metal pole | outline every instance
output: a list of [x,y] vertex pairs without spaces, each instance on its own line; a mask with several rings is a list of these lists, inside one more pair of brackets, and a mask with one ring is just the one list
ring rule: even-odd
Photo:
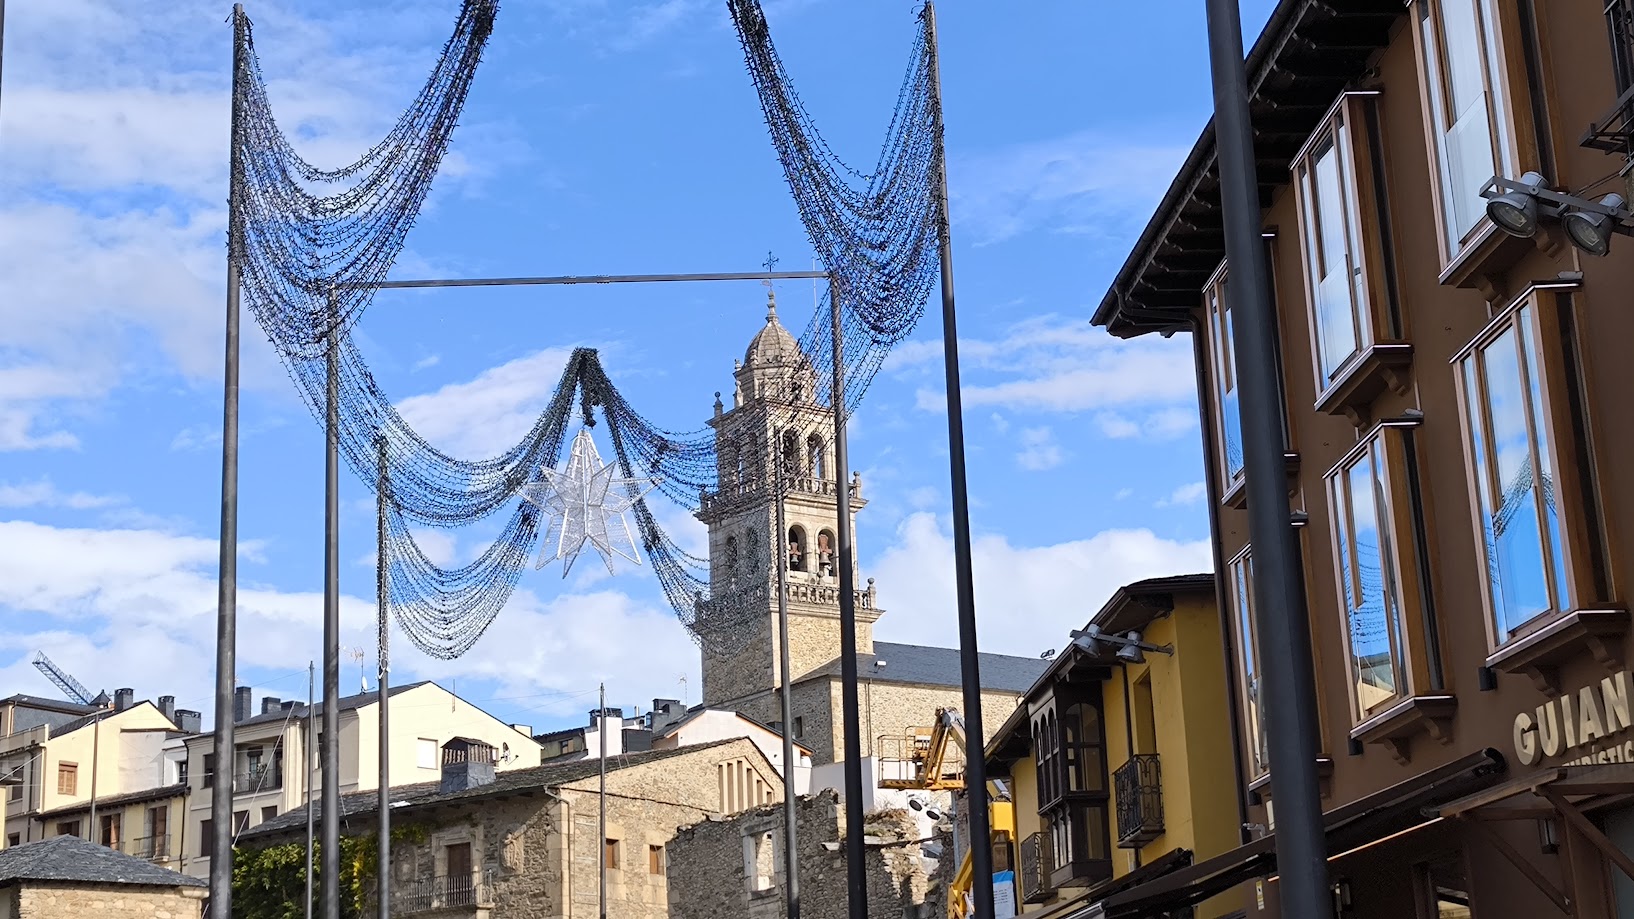
[[339,636],[339,574],[338,373],[340,328],[335,292],[332,287],[329,293],[329,323],[326,353],[325,558],[324,564],[323,689],[323,727],[322,762],[320,871],[321,891],[321,916],[325,919],[340,919],[339,854]]
[[834,418],[835,473],[837,504],[836,552],[838,559],[840,621],[844,767],[844,788],[846,823],[845,851],[848,915],[851,919],[868,919],[865,855],[863,833],[863,789],[861,755],[855,596],[852,557],[851,520],[843,370],[843,346],[839,277],[830,277],[830,292],[833,359],[832,403]]
[[973,589],[973,571],[954,292],[947,179],[934,3],[926,2],[925,11],[933,116],[935,120],[938,224],[946,397],[955,570],[963,706],[966,734],[966,782],[973,878],[974,919],[991,919],[995,915],[990,817],[984,755],[984,738],[978,637]]
[[372,282],[340,282],[338,286],[345,288],[396,289],[455,287],[565,285],[593,285],[631,283],[674,282],[712,282],[716,281],[818,279],[830,277],[827,271],[763,272],[674,273],[664,274],[559,276],[529,277],[445,279],[414,279]]
[[1297,546],[1289,517],[1284,459],[1283,407],[1278,404],[1275,318],[1270,301],[1238,4],[1237,0],[1205,0],[1216,117],[1214,121],[1234,319],[1234,347],[1241,397],[1240,404],[1260,657],[1263,669],[1271,773],[1276,778],[1276,848],[1283,916],[1332,917],[1333,905],[1327,884],[1325,835],[1316,768],[1319,735],[1309,621],[1298,579]]
[[100,726],[105,711],[99,711],[96,715],[93,722],[93,754],[91,766],[90,793],[87,840],[94,842],[98,841],[97,830],[97,775],[99,768],[99,748]]
[[389,609],[390,605],[387,562],[387,518],[389,487],[387,447],[384,436],[377,436],[378,465],[377,498],[377,596],[378,618],[377,654],[378,664],[379,750],[378,803],[378,919],[390,919],[391,853],[389,691]]
[[207,841],[210,853],[210,912],[213,919],[230,919],[232,912],[232,782],[235,723],[233,697],[236,674],[236,627],[240,317],[239,294],[242,239],[239,224],[241,157],[239,140],[244,63],[243,54],[247,25],[241,3],[233,6],[233,97],[231,106],[227,281],[225,335],[222,480],[219,543],[217,641],[213,753],[217,774],[211,790],[211,818],[216,838]]
[[605,684],[599,684],[598,737],[599,753],[598,834],[597,838],[599,891],[598,896],[598,919],[607,919],[607,899],[606,792],[607,714],[605,691]]
[[304,764],[303,784],[306,812],[305,910],[303,914],[306,919],[311,919],[313,907],[313,857],[315,826],[311,787],[314,768],[316,736],[314,687],[315,679],[315,665],[309,660],[309,692],[307,716],[307,734],[304,749]]
[[781,706],[784,796],[783,808],[784,828],[785,912],[787,919],[799,919],[799,890],[796,842],[796,814],[797,792],[794,773],[796,763],[793,736],[792,695],[792,681],[787,588],[788,536],[785,505],[786,495],[783,474],[783,458],[775,446],[773,452],[777,500],[776,511],[777,536],[774,542],[778,556],[778,599],[780,691]]

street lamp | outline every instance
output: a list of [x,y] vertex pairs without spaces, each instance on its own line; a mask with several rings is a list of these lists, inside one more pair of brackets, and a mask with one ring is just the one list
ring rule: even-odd
[[1557,220],[1573,246],[1588,255],[1605,256],[1609,251],[1612,234],[1634,235],[1634,216],[1623,197],[1615,193],[1593,200],[1549,188],[1543,175],[1528,171],[1518,181],[1495,175],[1479,192],[1487,200],[1486,213],[1497,226],[1509,235],[1522,238],[1534,237],[1545,219]]

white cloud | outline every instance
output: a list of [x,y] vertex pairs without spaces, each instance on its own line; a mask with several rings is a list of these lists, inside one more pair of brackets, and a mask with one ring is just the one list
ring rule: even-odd
[[412,366],[413,371],[417,371],[436,366],[441,360],[440,355],[436,354],[431,354],[416,361]]
[[978,244],[993,244],[1034,229],[1084,234],[1110,239],[1122,239],[1145,221],[1189,149],[1189,137],[1177,142],[1135,140],[1125,133],[1112,138],[1095,132],[1080,132],[1060,138],[1024,143],[984,153],[953,157],[948,168],[953,212],[961,228],[969,228]]
[[[979,535],[973,542],[976,607],[983,651],[1031,656],[1064,645],[1069,631],[1082,626],[1117,587],[1141,578],[1211,570],[1211,553],[1207,540],[1172,541],[1143,530],[1105,530],[1085,539],[1044,546],[1017,546],[1000,534]],[[952,541],[947,528],[928,512],[909,515],[898,528],[896,541],[874,566],[882,607],[887,611],[876,630],[877,638],[954,646],[957,633]]]
[[[997,338],[961,340],[961,361],[968,369],[961,390],[965,406],[990,406],[1012,411],[1061,412],[1186,403],[1195,398],[1189,338],[1177,336],[1169,341],[1151,336],[1130,340],[1117,339],[1083,321],[1044,314],[1013,325]],[[885,367],[901,377],[928,376],[934,357],[940,353],[930,341],[917,341],[896,348]],[[944,391],[929,382],[916,393],[916,405],[924,411],[945,412]]]
[[551,347],[486,370],[468,382],[449,384],[434,392],[407,398],[396,404],[400,414],[427,441],[457,457],[471,459],[492,457],[515,445],[533,425],[551,397],[572,350]]
[[1130,439],[1139,438],[1152,441],[1168,441],[1184,435],[1196,429],[1197,425],[1196,411],[1185,408],[1172,407],[1159,409],[1148,413],[1138,421],[1116,411],[1099,412],[1095,420],[1103,435],[1111,439]]
[[1061,464],[1065,457],[1064,451],[1055,441],[1053,433],[1049,427],[1023,429],[1021,437],[1022,450],[1016,454],[1016,462],[1023,470],[1040,471],[1053,468]]
[[1125,500],[1133,495],[1134,491],[1132,488],[1126,487],[1119,489],[1114,495],[1114,499],[1120,501]]
[[0,507],[16,508],[31,507],[58,507],[78,510],[102,508],[123,503],[122,497],[97,495],[81,492],[64,493],[59,491],[49,479],[41,479],[34,482],[18,484],[0,483]]
[[1195,504],[1201,501],[1206,497],[1207,491],[1206,484],[1200,481],[1183,485],[1176,488],[1166,497],[1156,502],[1157,507],[1187,506]]

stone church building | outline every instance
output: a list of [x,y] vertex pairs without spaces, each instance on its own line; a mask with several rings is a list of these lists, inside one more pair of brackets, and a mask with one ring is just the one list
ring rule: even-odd
[[[839,760],[843,750],[838,573],[835,562],[837,513],[831,406],[819,401],[818,373],[777,316],[775,295],[769,293],[766,319],[737,365],[730,409],[717,396],[712,419],[719,460],[719,491],[704,495],[698,516],[709,528],[711,593],[728,596],[748,578],[776,577],[776,561],[763,546],[776,526],[776,501],[783,500],[787,525],[776,551],[786,552],[793,704],[792,731],[796,740],[810,749],[817,769]],[[855,562],[856,542],[853,538],[858,665],[863,757],[877,757],[912,726],[930,724],[939,706],[963,711],[957,649],[874,641],[874,625],[883,615],[874,583]],[[781,724],[776,594],[768,594],[752,612],[752,632],[729,653],[704,651],[702,672],[705,707],[735,710],[766,724]],[[1045,660],[984,653],[982,659],[984,737],[1003,724],[1023,694],[1045,670]],[[851,525],[867,504],[860,476],[849,474]],[[764,471],[773,469],[774,452],[782,466],[784,493],[780,500]],[[956,636],[955,611],[947,610],[947,637]]]

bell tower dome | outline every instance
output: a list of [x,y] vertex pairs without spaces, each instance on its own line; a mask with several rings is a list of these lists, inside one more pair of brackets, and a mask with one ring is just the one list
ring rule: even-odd
[[[708,705],[741,709],[770,694],[779,684],[776,586],[780,561],[787,570],[785,587],[790,613],[791,668],[796,679],[839,658],[839,590],[835,552],[838,508],[833,450],[832,407],[818,402],[817,374],[809,357],[779,320],[774,293],[768,291],[766,319],[734,369],[734,393],[729,410],[717,396],[712,419],[719,465],[717,491],[703,495],[697,517],[709,527],[711,596],[745,595],[759,598],[750,616],[733,615],[734,627],[748,631],[721,649],[703,649],[703,702]],[[872,626],[879,616],[872,581],[857,593],[858,653],[872,654]],[[859,476],[847,475],[854,534],[856,513],[864,506]],[[775,534],[777,502],[782,500],[787,531]],[[751,590],[757,581],[772,589]],[[779,470],[783,491],[776,493]]]

